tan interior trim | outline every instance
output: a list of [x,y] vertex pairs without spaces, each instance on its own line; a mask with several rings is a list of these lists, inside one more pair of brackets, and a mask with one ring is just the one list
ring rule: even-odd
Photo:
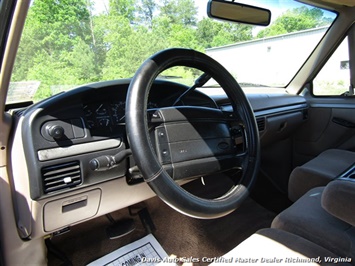
[[122,142],[121,139],[109,139],[107,140],[97,141],[88,143],[78,144],[66,147],[61,147],[41,150],[37,151],[38,155],[39,161],[45,161],[62,158],[72,156],[93,152],[103,150],[115,148],[120,146]]
[[25,242],[20,239],[17,229],[14,213],[10,178],[6,167],[8,155],[8,140],[11,127],[11,119],[10,115],[4,112],[7,93],[16,54],[28,9],[30,5],[31,0],[19,0],[16,5],[12,23],[10,29],[2,63],[2,70],[0,74],[0,159],[1,163],[0,168],[0,241],[2,244],[2,262],[6,265],[25,265],[30,262],[35,265],[46,265],[46,251],[43,239],[37,239]]
[[324,2],[331,3],[336,5],[343,6],[354,7],[355,5],[355,1],[353,0],[323,0]]
[[331,9],[338,9],[344,7],[354,7],[355,5],[355,0],[298,0],[303,3],[317,6],[322,8]]
[[0,166],[6,165],[7,152],[8,140],[11,127],[11,120],[9,115],[4,112],[5,108],[6,98],[8,90],[15,59],[21,36],[22,31],[24,27],[25,21],[30,4],[30,0],[22,0],[17,3],[15,10],[6,45],[0,75],[0,129],[1,127],[0,136]]

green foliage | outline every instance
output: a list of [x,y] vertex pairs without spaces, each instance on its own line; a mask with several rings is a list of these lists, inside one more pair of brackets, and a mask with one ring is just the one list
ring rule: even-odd
[[143,25],[147,25],[150,29],[152,26],[154,15],[155,10],[156,12],[157,6],[157,5],[154,0],[139,0],[137,4],[136,3],[137,13],[137,17],[138,23],[142,24]]
[[172,24],[170,33],[168,37],[168,42],[170,47],[176,47],[191,48],[197,50],[202,50],[202,47],[200,46],[195,34],[195,30],[191,28],[189,28],[179,24]]
[[111,15],[120,16],[127,18],[129,21],[133,21],[135,16],[134,17],[135,8],[135,4],[136,0],[110,0],[109,5],[109,11]]
[[88,31],[88,27],[89,14],[85,0],[63,0],[59,1],[45,0],[40,0],[38,1],[34,1],[33,5],[30,10],[29,18],[27,21],[27,28],[31,28],[35,38],[40,42],[41,47],[45,49],[49,54],[53,54],[64,49],[68,50],[72,48],[75,37],[86,38]]
[[194,80],[202,74],[200,71],[194,71],[194,69],[184,67],[180,66],[179,66],[168,69],[161,73],[161,77],[168,77],[169,80],[177,82],[184,84],[188,86],[192,86],[194,82]]
[[339,96],[343,94],[347,91],[348,91],[349,85],[349,81],[339,80],[321,80],[315,79],[313,85],[313,93],[318,96]]
[[171,23],[177,24],[181,24],[187,26],[195,26],[197,22],[197,9],[194,4],[194,0],[162,0],[163,3],[160,9],[161,16],[165,16],[169,18]]
[[307,29],[315,28],[327,25],[331,22],[331,19],[324,17],[323,11],[317,8],[312,8],[310,9],[304,6],[302,7],[288,10],[279,17],[267,28],[263,30],[258,33],[257,37],[260,38],[279,35]]
[[243,41],[251,40],[253,36],[252,37],[252,33],[253,27],[248,25],[243,24],[223,23],[216,21],[214,21],[208,18],[204,18],[198,23],[198,27],[196,31],[197,38],[199,39],[203,47],[208,48],[230,44]]
[[[109,11],[99,14],[93,12],[94,0],[35,0],[30,8],[11,81],[39,80],[41,84],[35,96],[37,100],[43,99],[62,89],[96,81],[132,77],[143,61],[153,54],[163,49],[171,47],[185,47],[203,51],[208,48],[252,39],[252,26],[216,22],[206,18],[198,22],[197,11],[194,0],[163,0],[159,2],[152,0],[109,0]],[[186,82],[194,79],[201,74],[185,67],[167,70],[167,75],[178,76]]]

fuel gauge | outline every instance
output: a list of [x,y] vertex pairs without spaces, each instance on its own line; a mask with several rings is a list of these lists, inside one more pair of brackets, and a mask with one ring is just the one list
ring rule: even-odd
[[108,118],[98,118],[98,123],[100,127],[108,127],[110,124],[110,119]]

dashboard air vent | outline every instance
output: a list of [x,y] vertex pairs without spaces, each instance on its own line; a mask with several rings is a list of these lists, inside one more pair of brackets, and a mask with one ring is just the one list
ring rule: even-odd
[[43,168],[42,169],[42,173],[43,185],[44,193],[49,193],[57,191],[68,188],[74,187],[82,183],[82,178],[80,165],[81,164],[77,161],[67,163],[55,165]]
[[263,131],[265,128],[265,117],[260,117],[256,119],[257,124],[259,132]]

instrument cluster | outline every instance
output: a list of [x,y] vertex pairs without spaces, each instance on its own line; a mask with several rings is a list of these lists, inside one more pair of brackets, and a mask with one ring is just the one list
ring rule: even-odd
[[[88,129],[102,129],[125,125],[125,108],[126,104],[125,101],[116,101],[112,102],[97,102],[85,104],[83,106],[83,110],[85,115],[85,119],[86,125]],[[158,104],[152,102],[148,102],[147,109],[159,108]]]

